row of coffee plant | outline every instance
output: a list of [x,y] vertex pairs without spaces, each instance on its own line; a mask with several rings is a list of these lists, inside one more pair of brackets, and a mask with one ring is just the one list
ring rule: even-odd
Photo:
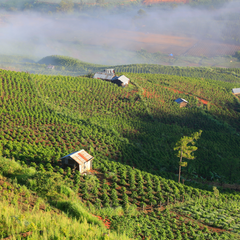
[[[237,182],[239,176],[238,171],[238,153],[240,139],[237,133],[239,114],[234,96],[229,92],[230,84],[221,83],[219,88],[217,83],[207,81],[201,84],[197,84],[197,80],[193,79],[162,75],[138,74],[129,75],[134,84],[123,89],[114,84],[96,79],[56,76],[32,75],[7,71],[1,71],[0,98],[1,110],[1,145],[0,150],[4,156],[13,157],[29,163],[44,164],[50,163],[54,166],[58,166],[58,160],[63,156],[83,148],[90,152],[95,158],[96,164],[104,160],[123,162],[136,168],[163,176],[166,172],[177,173],[178,160],[173,149],[176,142],[184,135],[190,135],[194,130],[203,129],[203,134],[198,143],[197,159],[191,162],[183,175],[200,174],[203,178],[211,179],[211,172],[217,172],[219,180]],[[193,95],[209,100],[214,89],[215,93],[209,109],[205,109],[198,105]],[[174,101],[179,95],[189,100],[189,108],[181,109]],[[183,93],[179,94],[171,90],[175,85]],[[191,91],[192,96],[184,93],[187,89]],[[221,100],[221,96],[227,103],[225,106]],[[202,89],[206,88],[206,94]]]
[[231,68],[227,69],[225,68],[221,68],[193,67],[187,67],[171,66],[167,66],[155,64],[134,64],[130,65],[123,65],[117,66],[115,67],[116,71],[120,72],[137,73],[143,73],[162,74],[175,75],[203,79],[201,78],[216,80],[220,80],[226,82],[239,82],[240,78],[240,70],[237,68]]

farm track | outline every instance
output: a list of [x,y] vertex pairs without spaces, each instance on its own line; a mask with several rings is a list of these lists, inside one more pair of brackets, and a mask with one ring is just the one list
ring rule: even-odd
[[[165,87],[166,88],[171,90],[175,92],[182,93],[187,94],[185,95],[196,96],[190,93],[188,93],[181,91],[171,88]],[[203,98],[198,97],[196,98],[204,104],[207,105],[208,104],[208,100],[203,99]]]
[[[155,97],[156,98],[160,98],[160,95],[155,94],[155,92],[151,93],[147,91],[148,90],[144,88],[144,94],[143,92],[144,97],[151,98]],[[187,94],[185,95],[196,96],[190,93],[185,92],[177,90],[177,89],[170,88],[165,86],[162,86],[167,89],[175,92],[182,93]],[[207,105],[209,101],[204,99],[200,97],[198,97],[196,98],[204,104]],[[160,101],[164,103],[164,101],[162,100]]]
[[182,215],[176,212],[173,212],[177,214],[177,219],[179,219],[181,217],[185,218],[188,221],[190,221],[194,223],[197,223],[200,227],[202,229],[205,227],[209,228],[207,229],[213,232],[221,233],[222,232],[226,232],[226,230],[224,229],[219,228],[210,226],[206,224],[203,223],[191,218],[188,216]]

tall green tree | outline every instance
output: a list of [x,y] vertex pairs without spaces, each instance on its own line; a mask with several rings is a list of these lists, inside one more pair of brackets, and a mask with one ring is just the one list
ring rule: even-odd
[[[176,144],[174,148],[174,151],[178,151],[176,156],[180,158],[179,165],[179,175],[178,182],[180,182],[181,171],[181,167],[185,167],[187,166],[187,162],[182,162],[182,158],[191,159],[195,159],[195,157],[192,153],[198,149],[195,145],[197,140],[200,138],[202,131],[201,129],[199,132],[196,132],[192,134],[188,137],[189,136],[183,136]],[[189,145],[190,144],[192,145]]]
[[57,11],[62,12],[72,12],[74,7],[74,4],[72,0],[63,0],[59,3],[59,7],[57,7]]

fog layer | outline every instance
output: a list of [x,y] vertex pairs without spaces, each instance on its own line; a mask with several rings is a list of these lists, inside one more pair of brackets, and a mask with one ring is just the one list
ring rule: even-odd
[[143,59],[137,59],[136,51],[144,50],[153,53],[172,54],[173,56],[192,55],[199,55],[209,56],[231,54],[240,49],[240,32],[238,31],[240,24],[240,2],[232,2],[219,9],[211,10],[191,8],[187,6],[180,6],[174,9],[162,9],[158,7],[143,8],[144,11],[139,11],[139,7],[134,10],[123,12],[106,11],[102,12],[98,11],[81,14],[65,15],[40,15],[34,12],[14,13],[7,13],[2,12],[0,16],[0,54],[13,55],[28,55],[37,60],[49,55],[64,55],[74,57],[84,61],[101,64],[126,64],[135,62],[143,62]]

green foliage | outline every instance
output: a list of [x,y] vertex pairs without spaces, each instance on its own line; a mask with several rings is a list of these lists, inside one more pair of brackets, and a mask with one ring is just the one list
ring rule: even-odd
[[[178,182],[180,182],[181,167],[185,167],[187,166],[187,162],[182,162],[182,158],[193,159],[195,158],[193,154],[193,152],[197,150],[197,148],[195,145],[195,141],[199,139],[201,135],[202,131],[201,129],[199,132],[197,132],[193,133],[190,137],[184,136],[177,142],[175,147],[174,148],[175,151],[178,151],[177,156],[178,157],[180,158],[179,167],[179,178]],[[191,146],[187,145],[189,144],[193,145]]]
[[[175,151],[178,151],[177,156],[177,157],[182,158],[192,159],[196,158],[192,155],[193,151],[196,151],[197,149],[197,147],[193,145],[195,145],[195,141],[199,139],[201,135],[202,131],[201,129],[199,132],[197,132],[193,133],[190,137],[184,136],[177,142],[175,147],[174,148]],[[187,145],[189,144],[192,144],[192,146]]]
[[68,13],[73,11],[74,4],[72,0],[61,0],[60,4],[59,2],[59,8],[58,6],[57,11],[62,12],[66,12]]
[[[226,68],[204,67],[187,67],[171,66],[167,66],[155,64],[133,64],[129,65],[122,65],[116,66],[114,67],[117,72],[138,73],[164,74],[171,75],[177,75],[183,77],[187,77],[203,79],[209,79],[227,82],[239,82],[239,77],[240,71],[238,68],[232,69],[234,68]],[[147,51],[141,50],[141,54],[145,53]]]
[[219,191],[216,186],[213,186],[213,189],[215,197],[218,198],[219,196]]
[[[0,90],[2,94],[1,103],[1,133],[0,140],[3,156],[9,156],[20,160],[20,162],[11,161],[11,166],[4,157],[0,162],[0,173],[17,180],[17,184],[24,184],[48,199],[51,203],[67,212],[71,216],[81,219],[81,215],[78,211],[79,196],[84,204],[88,204],[89,212],[101,213],[105,217],[102,207],[113,211],[116,206],[124,206],[123,216],[113,215],[111,228],[117,231],[127,231],[128,236],[133,237],[143,236],[147,238],[151,235],[153,239],[159,239],[163,236],[177,238],[176,225],[181,225],[184,219],[173,223],[169,212],[157,214],[159,210],[185,204],[187,205],[204,197],[204,203],[214,194],[200,189],[211,190],[208,186],[198,184],[199,190],[186,185],[194,184],[185,180],[185,185],[179,184],[172,180],[168,180],[162,177],[175,179],[176,166],[178,161],[174,154],[174,144],[183,136],[187,136],[201,128],[204,132],[198,142],[197,158],[183,173],[191,177],[199,175],[209,178],[210,171],[221,179],[225,177],[234,182],[239,180],[238,165],[238,154],[233,154],[239,150],[239,115],[235,99],[231,92],[232,85],[228,83],[164,75],[144,74],[128,74],[134,84],[126,88],[119,88],[110,83],[83,77],[57,77],[0,71],[1,79]],[[81,176],[74,170],[59,173],[60,157],[84,148],[94,156],[93,167],[97,171],[96,175]],[[174,92],[171,88],[207,99],[211,99],[211,107],[208,111],[197,105],[195,97],[184,93]],[[191,102],[192,106],[181,109],[173,103],[179,95]],[[185,226],[183,230],[192,238],[200,233]],[[136,213],[136,217],[128,216],[132,205],[142,211]],[[201,221],[202,216],[196,208],[193,217]],[[2,187],[4,200],[8,195],[9,189]],[[227,201],[237,201],[233,195],[227,195]],[[34,162],[39,172],[34,168],[25,168]],[[225,195],[219,194],[218,200],[224,201]],[[168,227],[163,231],[158,227],[164,224]],[[209,218],[209,223],[220,226],[221,222],[212,223]],[[192,156],[189,150],[185,156]],[[147,214],[151,211],[157,215]],[[65,203],[69,201],[74,204]]]
[[235,55],[240,61],[240,51],[237,51],[235,54]]
[[50,65],[48,64],[64,67],[68,70],[75,71],[81,71],[85,73],[87,73],[88,69],[92,69],[90,70],[94,72],[96,71],[100,71],[104,69],[104,67],[100,65],[86,63],[74,58],[63,56],[55,55],[51,55],[53,56],[49,56],[45,57],[38,62],[38,63],[43,64]]
[[143,16],[147,14],[146,13],[143,9],[139,9],[138,12],[137,12],[139,16]]
[[[28,239],[42,239],[43,237],[47,239],[62,239],[66,238],[73,239],[75,238],[80,239],[102,239],[106,230],[102,223],[95,217],[91,215],[92,219],[88,219],[89,215],[84,208],[79,205],[68,203],[60,203],[61,207],[69,209],[69,216],[71,215],[76,216],[71,219],[60,211],[56,212],[48,203],[32,195],[28,195],[28,199],[31,199],[31,205],[25,200],[24,202],[19,199],[18,202],[14,202],[19,196],[15,193],[13,200],[4,201],[0,201],[1,227],[1,238],[13,238],[18,239],[22,238],[22,233],[28,232]],[[111,232],[108,239],[129,239],[125,236],[121,235]],[[44,211],[39,211],[39,205],[46,207]],[[22,211],[21,207],[27,208],[32,211]],[[90,223],[86,222],[87,218]],[[32,203],[34,206],[32,209]]]

